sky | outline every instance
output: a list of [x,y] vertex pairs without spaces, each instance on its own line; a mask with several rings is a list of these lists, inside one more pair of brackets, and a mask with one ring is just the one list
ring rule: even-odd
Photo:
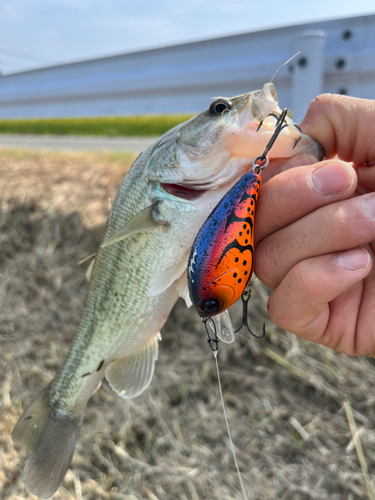
[[375,14],[375,0],[315,0],[311,1],[277,0],[130,0],[0,0],[0,72],[4,74],[40,67],[163,46],[216,37],[308,22],[370,14]]

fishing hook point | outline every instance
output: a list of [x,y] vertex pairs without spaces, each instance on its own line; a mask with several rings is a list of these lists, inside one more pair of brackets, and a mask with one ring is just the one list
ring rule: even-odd
[[294,143],[293,149],[295,149],[295,148],[301,140],[302,138],[303,137],[298,137],[300,138],[296,139],[295,144]]
[[[282,113],[279,115],[278,115],[275,113],[270,113],[267,117],[267,118],[271,116],[275,118],[276,119],[276,123],[275,128],[280,122],[280,117],[281,117],[283,113]],[[261,120],[259,123],[258,127],[257,127],[256,131],[257,133],[263,124],[264,122],[264,120]],[[286,119],[285,118],[285,116],[284,116],[282,120]]]
[[238,333],[244,326],[253,337],[257,339],[260,339],[264,337],[266,332],[265,329],[265,323],[263,324],[262,333],[261,335],[256,335],[251,329],[248,323],[248,303],[251,297],[251,285],[249,285],[244,291],[242,294],[241,298],[243,303],[242,320],[240,327],[236,330],[235,331],[234,333]]

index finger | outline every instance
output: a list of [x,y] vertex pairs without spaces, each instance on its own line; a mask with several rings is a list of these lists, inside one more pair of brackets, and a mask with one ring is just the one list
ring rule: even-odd
[[336,155],[341,159],[359,165],[367,164],[375,161],[374,123],[375,119],[375,101],[331,94],[324,94],[315,98],[311,103],[303,120],[300,125],[303,132],[316,140],[325,147],[326,158],[331,158]]

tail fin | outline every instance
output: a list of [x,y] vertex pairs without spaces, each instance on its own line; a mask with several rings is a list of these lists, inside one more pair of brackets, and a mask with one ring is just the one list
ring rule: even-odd
[[72,459],[82,420],[82,416],[69,414],[60,410],[51,409],[48,405],[46,391],[48,386],[41,391],[27,410],[22,414],[13,431],[12,436],[14,442],[27,448],[29,453],[26,461],[24,473],[24,481],[30,492],[41,498],[46,499],[52,496],[60,486]]

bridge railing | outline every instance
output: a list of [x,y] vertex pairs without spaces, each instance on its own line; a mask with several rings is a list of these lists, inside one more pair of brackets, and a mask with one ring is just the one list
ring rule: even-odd
[[280,69],[274,80],[278,93],[280,106],[292,108],[296,122],[301,120],[310,101],[321,92],[339,93],[375,99],[375,15],[333,20],[286,27],[161,48],[39,69],[0,77],[0,118],[84,116],[125,115],[198,112],[209,106],[211,97],[232,96],[259,88],[272,77],[278,68],[293,55],[300,52],[291,63]]

